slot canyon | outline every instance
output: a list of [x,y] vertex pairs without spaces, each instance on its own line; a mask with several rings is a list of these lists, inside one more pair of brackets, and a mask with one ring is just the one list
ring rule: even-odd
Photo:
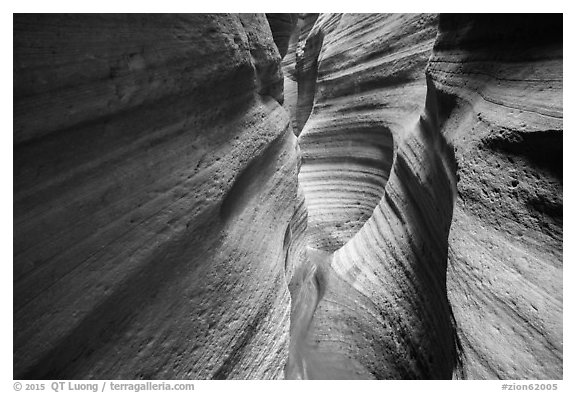
[[563,379],[563,15],[553,14],[14,14],[13,101],[13,376],[22,379]]

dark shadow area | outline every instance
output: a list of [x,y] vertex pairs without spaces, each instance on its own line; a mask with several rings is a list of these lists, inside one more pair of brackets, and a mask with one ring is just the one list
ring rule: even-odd
[[562,131],[552,130],[529,132],[507,131],[484,141],[485,145],[489,148],[510,155],[523,157],[536,166],[546,171],[562,183],[563,177],[563,135]]
[[553,45],[562,48],[563,36],[563,14],[448,14],[440,14],[439,21],[439,34],[449,34],[455,37],[451,40],[437,40],[433,50],[439,51],[453,49],[478,51],[486,51],[494,48],[501,49],[510,48],[510,51],[499,52],[499,56],[504,56],[510,61],[525,61],[525,58],[517,56],[518,48],[527,48],[545,45]]

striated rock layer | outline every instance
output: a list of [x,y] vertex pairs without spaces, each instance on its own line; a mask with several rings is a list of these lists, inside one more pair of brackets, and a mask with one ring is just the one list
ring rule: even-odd
[[467,378],[562,379],[562,16],[554,15],[311,14],[73,15],[50,14],[14,16],[14,378],[125,379],[334,379]]
[[[298,47],[304,49],[297,67],[308,72],[299,82],[297,114],[306,119],[299,138],[303,159],[299,177],[309,211],[307,238],[311,260],[300,293],[293,293],[292,338],[288,376],[295,378],[441,378],[562,379],[562,16],[548,15],[441,15],[437,35],[434,15],[321,15]],[[312,89],[309,73],[318,75]],[[294,308],[312,302],[314,307]]]
[[14,22],[14,378],[163,378],[282,378],[289,343],[290,298],[285,277],[285,232],[296,208],[298,157],[288,115],[278,102],[282,100],[280,58],[264,15],[15,15]]
[[[298,101],[315,101],[299,139],[302,150],[303,165],[299,177],[306,194],[309,218],[311,244],[314,248],[330,251],[338,249],[352,237],[369,217],[382,196],[393,160],[394,138],[400,138],[412,128],[423,108],[426,89],[422,71],[426,64],[436,34],[435,15],[396,15],[377,14],[343,15],[321,15],[308,36],[301,62],[307,65],[314,62],[306,56],[318,56],[318,77],[311,97]],[[311,43],[320,42],[322,49],[319,53],[307,51]]]
[[458,202],[455,208],[450,240],[448,280],[449,297],[453,306],[465,355],[464,370],[467,378],[534,379],[562,379],[562,369],[562,116],[562,15],[444,15],[440,17],[438,37],[427,70],[431,88],[437,96],[445,135],[454,144],[459,167]]
[[[450,378],[458,362],[457,344],[450,307],[447,300],[445,279],[449,229],[456,181],[454,156],[435,124],[425,116],[419,120],[426,100],[424,72],[436,34],[436,16],[432,15],[320,15],[303,44],[303,69],[317,62],[317,79],[312,97],[301,98],[299,81],[298,111],[306,102],[314,102],[299,138],[303,159],[299,180],[304,190],[309,217],[307,236],[311,263],[309,279],[299,293],[293,294],[293,330],[305,329],[307,333],[293,334],[288,374],[292,378]],[[309,303],[314,300],[315,310],[299,309],[299,303]],[[322,49],[308,52],[318,43]]]

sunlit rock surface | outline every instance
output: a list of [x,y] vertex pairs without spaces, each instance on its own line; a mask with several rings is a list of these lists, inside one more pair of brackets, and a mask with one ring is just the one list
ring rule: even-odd
[[14,378],[179,379],[451,379],[562,379],[562,15],[315,14],[69,15],[52,14],[14,16]]
[[[303,160],[300,181],[305,190],[309,215],[311,246],[331,252],[338,249],[352,237],[369,217],[382,197],[393,159],[394,139],[403,137],[414,125],[423,108],[426,89],[423,70],[430,55],[436,32],[436,17],[432,15],[390,15],[378,14],[344,15],[321,15],[308,36],[301,62],[307,65],[317,63],[317,82],[310,98],[298,100],[312,103],[311,113],[299,137]],[[321,50],[307,52],[308,48],[317,44]]]
[[432,15],[321,15],[298,48],[304,48],[300,68],[318,73],[312,97],[301,97],[311,83],[306,75],[303,81],[305,91],[298,90],[298,110],[307,105],[309,115],[299,137],[303,160],[299,178],[308,206],[309,277],[301,292],[293,295],[291,358],[288,376],[295,378],[448,378],[553,379],[562,376],[562,16],[467,15]]
[[[435,124],[420,118],[426,101],[426,84],[424,72],[436,35],[436,15],[321,15],[306,39],[319,42],[317,80],[311,113],[299,137],[303,160],[299,180],[304,190],[309,217],[307,235],[310,258],[310,278],[301,292],[293,295],[293,315],[292,354],[288,376],[294,378],[335,379],[376,378],[450,378],[458,360],[456,339],[446,294],[445,276],[448,234],[455,191],[455,167],[454,156]],[[299,302],[315,305],[313,312],[298,306]],[[303,63],[311,64],[305,49]],[[308,41],[300,47],[308,48]]]

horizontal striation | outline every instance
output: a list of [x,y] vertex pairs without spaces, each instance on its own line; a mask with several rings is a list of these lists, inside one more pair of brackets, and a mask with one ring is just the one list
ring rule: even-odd
[[512,14],[169,14],[149,15],[127,14],[14,15],[14,109],[13,372],[16,379],[559,379],[563,378],[563,54],[562,15]]
[[[299,137],[303,160],[299,179],[306,194],[306,200],[309,211],[309,238],[311,247],[333,252],[341,247],[360,229],[382,197],[393,161],[395,138],[400,137],[414,125],[422,108],[425,89],[422,72],[433,44],[435,15],[348,14],[324,14],[319,17],[306,40],[300,44],[305,49],[298,63],[303,70],[314,68],[313,59],[317,56],[317,79],[314,91],[311,113]],[[313,47],[318,40],[322,41],[315,53],[308,54],[305,48]],[[298,88],[309,83],[298,78]],[[304,103],[299,95],[299,106]]]
[[282,378],[288,354],[291,300],[286,279],[285,231],[297,207],[299,158],[296,138],[289,128],[289,116],[279,104],[282,99],[280,57],[264,15],[15,15],[14,33],[14,378],[123,379]]
[[303,302],[297,343],[291,346],[289,378],[391,378],[562,379],[562,83],[562,15],[441,15],[436,37],[435,15],[320,15],[306,40],[302,43],[301,68],[318,74],[315,85],[305,80],[299,109],[308,108],[310,113],[299,137],[303,160],[299,177],[309,211],[308,243],[309,269],[295,303]]
[[[457,343],[446,292],[446,262],[455,178],[453,156],[436,131],[420,127],[407,136],[399,149],[384,196],[364,226],[340,249],[334,253],[326,292],[315,313],[309,339],[311,345],[317,348],[313,357],[319,362],[336,362],[327,375],[337,378],[339,372],[345,378],[403,379],[408,378],[450,378],[458,360]],[[344,363],[333,359],[348,359]]]
[[432,120],[418,120],[424,108],[426,89],[424,71],[435,37],[435,15],[364,15],[320,15],[310,34],[322,35],[322,47],[318,56],[318,76],[311,113],[299,137],[302,154],[302,166],[299,176],[308,209],[309,275],[302,278],[301,292],[292,298],[300,317],[290,329],[299,333],[293,339],[287,377],[310,379],[450,378],[459,361],[458,343],[446,291],[446,262],[455,183],[454,155]]
[[443,125],[442,131],[454,144],[459,168],[458,199],[450,237],[448,289],[464,350],[464,377],[476,379],[562,379],[562,139],[563,119],[562,15],[484,15],[441,15],[438,37],[427,70],[433,88],[436,92],[439,120]]

